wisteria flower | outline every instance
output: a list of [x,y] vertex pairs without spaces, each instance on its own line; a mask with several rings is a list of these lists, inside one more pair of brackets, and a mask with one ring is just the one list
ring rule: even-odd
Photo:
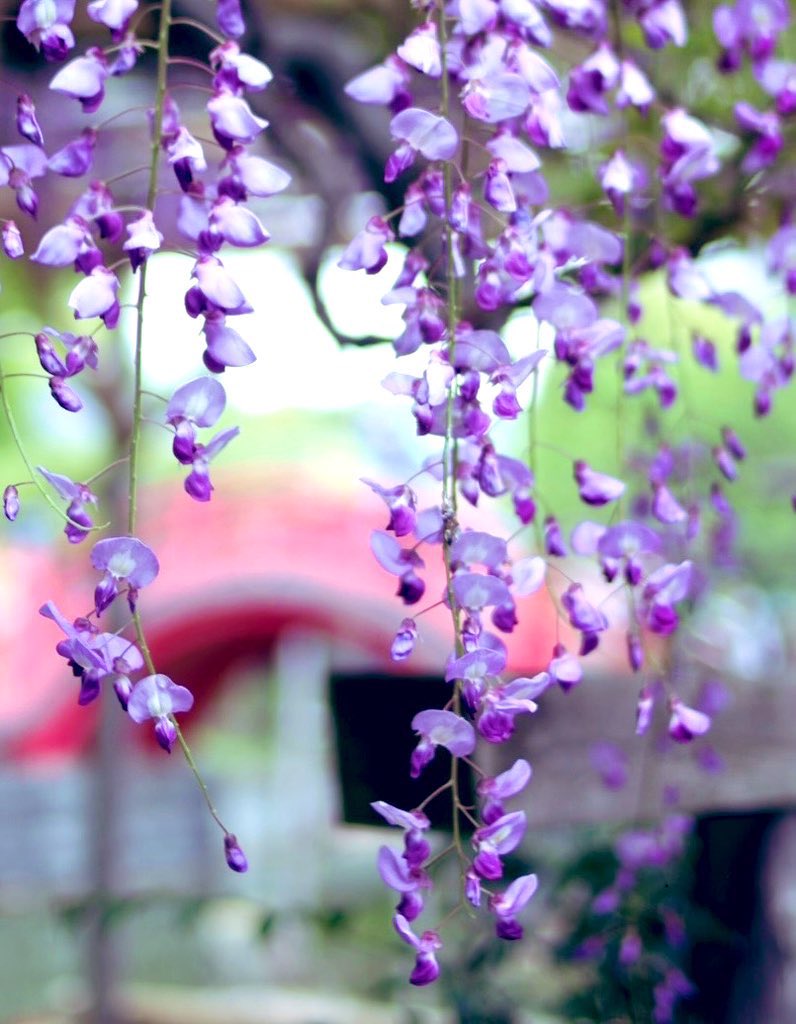
[[668,728],[668,732],[672,739],[680,743],[687,743],[708,731],[711,725],[711,720],[710,716],[699,710],[689,707],[678,698],[673,698],[669,703],[671,713]]
[[476,853],[473,862],[473,868],[480,877],[490,880],[502,878],[503,871],[502,856],[513,851],[521,842],[525,832],[527,822],[525,812],[515,811],[501,816],[490,824],[476,830],[473,837],[473,843]]
[[91,553],[91,562],[94,568],[105,574],[95,590],[95,608],[98,616],[115,598],[119,592],[119,585],[124,582],[128,586],[127,596],[131,611],[135,609],[138,591],[155,579],[159,571],[159,563],[153,551],[139,540],[133,537],[105,538],[95,544]]
[[206,444],[195,444],[191,462],[192,469],[184,483],[185,491],[193,498],[198,501],[205,502],[210,500],[213,489],[209,476],[209,464],[240,432],[240,427],[232,427],[218,433]]
[[41,49],[48,61],[62,60],[75,43],[70,26],[74,16],[75,0],[23,0],[17,18],[17,27],[33,46]]
[[385,247],[387,243],[393,241],[395,236],[388,224],[380,216],[373,216],[368,222],[364,229],[352,239],[337,264],[343,269],[350,270],[365,269],[368,274],[377,274],[385,265],[388,258],[387,252]]
[[161,674],[145,676],[135,684],[128,700],[127,713],[134,722],[141,724],[149,719],[155,719],[155,733],[158,744],[169,754],[177,737],[177,730],[171,716],[188,711],[193,707],[194,697],[188,689],[173,682],[168,676]]
[[268,121],[254,114],[245,99],[224,90],[213,96],[207,103],[207,109],[213,133],[222,149],[231,150],[236,144],[252,142],[268,125]]
[[439,976],[440,970],[436,957],[436,952],[442,948],[442,943],[437,933],[430,930],[426,931],[419,937],[411,930],[409,923],[403,915],[397,913],[392,920],[397,933],[404,941],[415,949],[417,955],[415,965],[409,979],[411,984],[418,986],[426,985],[436,981]]
[[71,544],[79,543],[87,537],[93,522],[86,509],[86,504],[97,505],[98,498],[87,485],[75,482],[61,474],[53,473],[41,467],[37,467],[38,472],[45,478],[61,497],[69,503],[66,509],[66,514],[68,519],[64,532]]
[[127,700],[132,688],[129,675],[141,669],[144,664],[143,657],[135,644],[118,635],[110,633],[98,633],[90,627],[85,619],[70,623],[61,613],[53,602],[48,602],[40,608],[40,614],[56,622],[67,637],[55,646],[58,654],[66,658],[73,672],[82,681],[78,701],[82,707],[94,701],[99,695],[103,682],[111,683],[123,708],[127,707]]
[[538,877],[534,874],[529,874],[515,879],[504,892],[492,895],[489,900],[489,908],[496,918],[496,932],[498,937],[507,940],[517,940],[523,937],[523,929],[516,918],[533,896],[538,886]]
[[137,220],[131,222],[126,226],[129,237],[122,247],[128,254],[133,272],[137,270],[147,259],[151,253],[159,249],[163,240],[163,234],[156,228],[151,211],[145,210]]
[[579,460],[574,463],[574,475],[579,489],[580,499],[591,506],[600,506],[615,501],[624,493],[626,485],[620,480],[603,473],[593,470],[586,462]]
[[518,758],[510,768],[494,777],[486,777],[479,782],[477,787],[478,795],[484,798],[481,816],[486,825],[491,824],[506,813],[502,802],[520,793],[526,787],[532,776],[532,767],[524,758]]
[[116,42],[122,38],[131,18],[138,8],[138,0],[90,0],[87,6],[87,12],[90,18],[96,22],[103,24],[111,30],[112,37]]
[[120,311],[118,299],[119,280],[114,273],[103,266],[96,266],[73,290],[66,302],[73,311],[76,319],[100,317],[109,328],[116,327]]
[[60,70],[51,81],[49,88],[79,100],[84,112],[91,113],[98,109],[104,97],[104,85],[109,73],[106,59],[102,50],[92,46],[83,57],[76,58]]
[[420,741],[412,754],[410,774],[412,778],[418,778],[423,768],[433,759],[437,746],[443,746],[455,757],[467,756],[473,752],[476,742],[475,733],[471,724],[452,712],[434,709],[430,709],[417,713],[411,723],[412,729],[420,735]]

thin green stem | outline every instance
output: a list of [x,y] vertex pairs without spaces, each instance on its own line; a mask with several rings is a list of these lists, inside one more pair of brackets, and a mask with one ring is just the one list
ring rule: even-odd
[[[142,421],[142,402],[144,393],[142,374],[144,331],[144,308],[146,297],[147,264],[146,260],[139,270],[139,284],[137,300],[135,304],[137,315],[134,360],[134,381],[133,414],[128,461],[129,469],[127,526],[129,535],[134,536],[136,527],[138,478]],[[164,0],[161,6],[161,19],[159,28],[156,88],[148,187],[145,209],[153,211],[158,194],[158,176],[168,68],[170,61],[168,47],[172,0]],[[206,785],[198,769],[189,746],[174,716],[169,716],[174,727],[178,743],[205,801],[211,816],[225,834],[229,834],[213,803]],[[144,632],[138,610],[132,613],[137,641],[149,674],[156,675],[156,669]]]
[[183,25],[191,27],[202,32],[219,45],[223,45],[226,41],[224,37],[214,31],[199,21],[189,17],[176,17],[171,19],[171,25]]
[[[137,507],[138,472],[142,408],[142,373],[144,326],[144,306],[146,294],[147,262],[139,269],[139,286],[136,306],[137,314],[134,365],[134,382],[133,419],[131,431],[129,459],[128,532],[131,537],[135,534]],[[169,56],[168,42],[171,17],[171,0],[165,0],[162,4],[158,40],[159,45],[156,78],[156,92],[153,123],[146,208],[153,211],[158,189],[158,174]]]

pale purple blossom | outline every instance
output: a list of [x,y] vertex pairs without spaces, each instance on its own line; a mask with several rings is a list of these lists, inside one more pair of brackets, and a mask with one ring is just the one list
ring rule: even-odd
[[703,712],[687,706],[683,701],[675,697],[670,700],[669,705],[671,714],[668,726],[668,732],[672,739],[680,743],[687,743],[707,732],[711,725],[711,717]]
[[47,164],[49,170],[66,177],[81,177],[89,172],[93,164],[97,139],[97,131],[89,127],[84,129],[76,139],[72,140],[50,157]]
[[485,824],[491,824],[506,813],[502,802],[516,795],[524,790],[532,776],[532,769],[529,763],[523,758],[518,758],[510,768],[494,777],[486,777],[479,782],[477,787],[478,795],[484,799],[481,815]]
[[440,970],[436,957],[436,952],[443,947],[438,934],[434,931],[425,931],[419,938],[412,931],[406,918],[400,914],[396,914],[393,919],[394,926],[399,936],[416,951],[416,962],[409,979],[411,984],[421,986],[435,982],[439,976]]
[[91,47],[84,56],[76,58],[66,65],[55,75],[50,83],[50,89],[79,100],[84,112],[92,113],[98,109],[104,97],[104,85],[109,73],[106,59],[102,50],[96,47]]
[[49,61],[62,60],[74,45],[74,38],[70,26],[74,16],[75,0],[23,0],[17,16],[17,27],[33,46],[41,50]]
[[113,328],[118,321],[120,309],[117,297],[119,281],[115,274],[101,265],[96,267],[74,288],[67,301],[68,306],[73,309],[75,318],[80,319],[98,317],[102,318],[108,328]]
[[517,848],[523,838],[527,824],[525,811],[516,811],[503,815],[490,824],[476,830],[473,836],[473,845],[476,851],[473,861],[473,868],[480,877],[489,880],[502,878],[503,868],[501,857]]
[[133,272],[137,270],[148,258],[151,253],[159,249],[163,240],[163,235],[156,227],[151,210],[145,210],[138,219],[129,223],[126,229],[129,236],[128,240],[124,243],[123,248],[128,254]]
[[64,532],[71,544],[79,543],[87,537],[93,523],[86,509],[87,504],[96,506],[98,498],[86,484],[78,483],[63,475],[51,472],[42,467],[37,467],[37,470],[63,499],[68,502],[66,510],[67,522]]
[[410,774],[412,778],[417,778],[424,767],[433,759],[436,747],[443,746],[455,757],[463,757],[472,753],[475,747],[476,739],[474,729],[470,723],[452,712],[442,710],[430,709],[417,713],[412,720],[412,729],[420,735],[420,740],[412,755]]
[[172,718],[175,714],[189,711],[193,707],[194,697],[188,689],[173,682],[167,675],[155,674],[144,677],[133,686],[127,705],[127,713],[134,722],[141,724],[149,719],[155,719],[155,733],[158,744],[169,754],[177,738],[177,730]]
[[523,937],[523,929],[516,918],[533,896],[538,886],[538,877],[534,874],[528,874],[517,878],[508,886],[504,892],[491,895],[489,901],[490,912],[496,916],[496,932],[498,937],[507,940],[517,940]]
[[92,566],[105,574],[95,590],[95,608],[98,616],[118,596],[120,583],[127,583],[127,598],[132,611],[135,607],[138,591],[155,579],[159,571],[159,563],[153,551],[134,536],[102,539],[95,544],[91,553]]

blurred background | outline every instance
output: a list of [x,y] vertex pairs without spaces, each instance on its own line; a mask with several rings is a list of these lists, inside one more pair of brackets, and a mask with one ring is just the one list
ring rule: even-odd
[[[389,145],[386,112],[349,103],[341,86],[393,48],[415,24],[408,4],[371,0],[287,0],[249,5],[246,49],[270,63],[276,79],[252,105],[272,122],[257,150],[292,173],[291,189],[255,207],[273,238],[264,252],[222,255],[257,311],[235,324],[258,354],[254,366],[224,373],[229,404],[220,428],[240,424],[241,434],[212,467],[213,501],[199,506],[184,493],[155,398],[148,411],[139,534],[158,552],[163,572],[141,606],[158,668],[194,690],[198,705],[184,726],[220,811],[247,851],[251,871],[238,878],[224,867],[221,842],[183,760],[160,753],[146,727],[133,730],[110,699],[78,709],[76,684],[54,651],[59,631],[36,610],[50,599],[70,618],[86,612],[95,581],[84,547],[69,548],[51,511],[25,487],[20,518],[0,531],[0,1021],[30,1024],[381,1024],[509,1024],[652,1019],[654,986],[680,969],[699,986],[680,1011],[682,1021],[787,1023],[795,1018],[796,895],[792,757],[796,708],[791,679],[796,633],[793,581],[796,406],[784,392],[767,421],[752,417],[752,386],[736,373],[734,323],[668,295],[660,275],[643,281],[640,335],[683,358],[676,375],[689,412],[662,412],[641,401],[625,422],[628,454],[644,452],[659,431],[674,444],[696,433],[695,474],[710,472],[710,447],[724,422],[732,423],[751,453],[732,494],[740,513],[734,558],[714,573],[709,598],[695,611],[677,654],[686,666],[682,696],[717,713],[711,740],[694,753],[665,744],[665,715],[643,742],[632,735],[637,683],[624,668],[624,636],[611,638],[577,691],[553,694],[505,753],[484,752],[495,771],[526,755],[536,776],[522,801],[531,826],[510,870],[541,875],[523,943],[496,945],[488,923],[463,922],[446,933],[444,979],[429,992],[408,989],[409,958],[388,923],[393,904],[374,870],[378,846],[393,839],[367,807],[373,798],[413,807],[433,785],[406,780],[413,711],[445,701],[438,676],[448,649],[444,614],[424,615],[420,647],[408,666],[395,667],[387,652],[404,611],[368,549],[369,530],[385,527],[383,506],[359,479],[400,484],[438,447],[434,439],[414,437],[409,408],[379,386],[396,364],[389,341],[402,330],[401,307],[381,305],[406,252],[395,244],[387,267],[375,278],[335,267],[343,246],[371,215],[400,205],[401,192],[381,180]],[[40,380],[9,380],[8,394],[33,464],[81,479],[117,458],[127,427],[132,318],[123,318],[117,341],[100,332],[100,371],[77,385],[86,408],[74,417],[42,394]],[[772,215],[733,185],[742,152],[726,132],[724,177],[704,184],[703,217],[677,225],[677,236],[719,288],[735,288],[775,313],[783,299],[766,271],[762,238]],[[562,374],[550,358],[541,374],[533,431],[539,491],[567,531],[579,517],[571,458],[615,472],[615,366],[605,366],[587,421],[561,402]],[[50,74],[9,21],[1,37],[6,87],[27,90],[36,102],[49,154],[91,125],[132,108],[104,129],[93,176],[119,175],[146,134],[139,107],[152,101],[152,62],[110,85],[101,113],[89,118],[47,96]],[[188,255],[161,254],[150,277],[145,358],[147,389],[161,396],[202,373],[200,338],[180,306],[192,265]],[[684,52],[650,56],[652,76],[710,124],[730,126],[732,105],[751,83],[717,76],[708,18]],[[75,279],[28,263],[3,263],[1,332],[73,327],[64,303]],[[599,201],[593,174],[615,126],[580,119],[574,155],[549,163],[557,200],[579,208]],[[528,673],[545,665],[558,635],[555,607],[542,596],[526,599],[510,643],[511,669]],[[657,837],[674,829],[665,865],[639,871],[633,905],[608,906],[624,853],[619,838],[631,826]],[[75,200],[74,182],[41,180],[42,225],[21,224],[28,253]],[[477,325],[500,328],[514,354],[535,346],[539,328],[526,303],[509,317],[466,310]],[[201,79],[182,66],[171,83],[186,122],[202,134]],[[31,338],[3,339],[4,373],[34,373],[38,366]],[[0,483],[26,478],[5,423],[0,423]],[[720,369],[713,375],[685,357],[694,331],[711,337]],[[465,525],[514,531],[510,508],[468,510]],[[500,424],[502,446],[528,457],[529,424]],[[205,55],[205,38],[186,25],[174,32],[175,53]],[[622,945],[635,930],[651,952],[642,969],[622,961]],[[113,187],[118,204],[141,202],[139,177]],[[80,13],[75,35],[91,43],[98,28]],[[422,507],[435,501],[433,482],[417,482]],[[562,40],[562,65],[580,58],[579,46]],[[12,103],[1,116],[6,140],[14,137]],[[177,13],[204,18],[206,5],[185,3]],[[22,221],[5,189],[0,214]],[[402,373],[422,368],[422,353],[402,359]],[[429,569],[428,594],[441,590],[441,578]],[[516,550],[533,550],[533,538],[520,536]],[[733,243],[709,244],[729,229]]]

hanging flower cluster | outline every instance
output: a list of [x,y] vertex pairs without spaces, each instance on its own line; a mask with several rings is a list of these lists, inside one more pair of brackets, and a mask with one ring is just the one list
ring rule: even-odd
[[[793,195],[771,169],[782,156],[782,121],[794,113],[794,66],[776,56],[778,37],[790,20],[784,0],[719,6],[714,15],[722,70],[730,73],[748,58],[773,110],[738,104],[734,112],[744,153],[732,168],[723,164],[715,131],[700,118],[656,94],[653,51],[686,44],[689,29],[680,0],[584,0],[414,0],[420,23],[383,63],[361,73],[345,87],[355,101],[388,107],[394,150],[385,164],[384,181],[406,183],[401,209],[371,219],[344,251],[339,266],[375,275],[387,264],[388,246],[399,238],[407,247],[398,279],[384,301],[404,304],[404,329],[394,343],[400,366],[383,383],[392,394],[409,400],[417,434],[440,438],[440,452],[420,469],[442,484],[437,507],[420,511],[409,483],[367,483],[388,504],[390,522],[370,540],[377,562],[398,579],[398,598],[413,606],[427,596],[422,570],[435,557],[444,563],[447,582],[441,598],[451,612],[451,651],[444,676],[452,688],[445,708],[422,710],[411,723],[419,738],[409,770],[416,778],[441,747],[450,754],[454,844],[461,875],[461,897],[454,910],[486,901],[501,939],[516,939],[523,931],[516,918],[537,888],[535,875],[518,878],[502,891],[503,856],[518,847],[526,817],[501,805],[521,792],[532,775],[525,761],[477,786],[483,802],[476,816],[457,796],[457,761],[471,764],[478,737],[497,745],[511,738],[518,715],[533,715],[550,685],[570,689],[582,679],[582,662],[616,627],[625,633],[628,667],[642,679],[638,733],[648,730],[657,697],[668,703],[670,737],[688,744],[710,730],[710,715],[689,706],[679,689],[694,684],[665,657],[691,606],[707,588],[710,568],[726,559],[736,516],[723,488],[739,475],[745,447],[729,424],[718,424],[711,448],[677,442],[661,414],[684,404],[677,372],[686,358],[710,372],[717,368],[715,344],[695,335],[689,354],[673,343],[655,346],[639,334],[644,312],[642,274],[664,272],[672,318],[683,299],[716,308],[737,325],[739,373],[756,384],[755,412],[764,416],[793,373],[794,319],[776,316],[736,292],[717,290],[687,250],[665,239],[670,227],[698,216],[704,185],[721,173],[763,176],[761,192],[781,222],[768,247],[771,267],[794,292]],[[558,510],[547,508],[533,468],[536,433],[532,422],[530,465],[501,449],[500,426],[529,408],[523,383],[554,360],[565,403],[582,416],[586,433],[593,393],[616,370],[621,404],[639,403],[656,427],[631,472],[620,419],[617,431],[620,478],[574,453],[566,461],[582,504],[610,512],[608,522],[579,521],[566,541]],[[438,977],[439,930],[411,931],[432,885],[426,807],[436,792],[415,811],[373,805],[388,822],[404,829],[405,853],[382,849],[378,868],[386,885],[400,894],[394,928],[417,953],[412,984],[427,984]],[[524,597],[547,585],[579,645],[557,642],[545,670],[530,678],[507,678],[504,635],[515,630]],[[599,140],[600,158],[592,163],[599,202],[586,211],[553,204],[545,165],[586,134]],[[461,525],[465,509],[508,497],[517,528],[510,539]],[[590,561],[615,589],[612,602],[597,601],[592,583],[570,579],[563,591],[551,571],[568,552]],[[518,305],[530,307],[540,328],[522,352],[512,354],[492,323]],[[403,620],[391,648],[394,660],[410,658],[418,636],[417,615]],[[550,51],[560,33],[569,37],[568,51],[584,54],[574,66],[561,67]],[[425,352],[425,370],[402,371],[401,357]],[[471,850],[460,837],[463,817],[473,829]],[[655,1020],[670,1020],[676,995],[665,1006]],[[657,156],[646,143],[657,137]]]
[[[221,159],[208,160],[202,143],[189,130],[169,89],[169,37],[173,19],[169,0],[158,8],[160,23],[157,42],[138,37],[138,27],[146,14],[135,0],[112,4],[94,0],[88,6],[89,17],[110,31],[109,43],[67,60],[76,43],[70,26],[75,12],[74,0],[23,0],[16,26],[49,62],[62,62],[49,83],[50,94],[78,103],[87,116],[98,113],[115,80],[132,73],[146,45],[157,50],[157,73],[152,105],[146,116],[150,139],[148,164],[143,167],[115,166],[112,180],[91,179],[97,150],[105,141],[110,121],[86,127],[60,150],[49,153],[31,95],[20,94],[15,108],[19,140],[0,149],[0,185],[13,189],[20,212],[35,222],[43,213],[37,182],[49,175],[84,181],[63,219],[40,232],[35,223],[21,231],[12,220],[2,224],[2,248],[9,259],[23,258],[26,238],[37,238],[30,259],[43,267],[72,268],[79,278],[66,302],[75,320],[97,323],[82,335],[44,325],[31,337],[52,398],[67,412],[78,413],[84,405],[74,386],[80,374],[95,372],[112,338],[106,337],[126,316],[135,317],[131,332],[136,338],[129,452],[120,462],[129,468],[125,534],[96,540],[90,552],[91,566],[100,573],[90,611],[70,621],[50,601],[40,610],[64,632],[57,649],[81,684],[77,702],[86,706],[111,686],[128,717],[136,724],[153,721],[156,741],[167,753],[178,743],[196,774],[196,768],[175,716],[190,710],[194,700],[188,689],[155,670],[138,610],[140,592],[154,582],[160,569],[157,556],[137,534],[136,511],[140,436],[144,419],[141,362],[143,346],[160,326],[144,321],[147,267],[170,245],[196,253],[183,304],[189,316],[201,319],[205,348],[199,354],[211,375],[254,362],[254,350],[227,321],[253,309],[218,254],[225,245],[250,249],[269,241],[268,233],[247,203],[250,197],[272,196],[289,185],[290,175],[252,151],[252,145],[268,124],[249,107],[249,96],[264,89],[273,75],[265,64],[243,51],[237,41],[246,30],[237,0],[218,0],[217,29],[194,22],[210,41],[202,66],[212,82],[204,112]],[[157,418],[173,436],[172,449],[178,463],[188,468],[184,490],[198,502],[211,499],[210,463],[240,431],[232,426],[203,441],[198,432],[217,423],[225,409],[226,393],[217,376],[203,376],[179,386]],[[89,509],[101,501],[95,481],[120,463],[102,469],[84,483],[40,466],[35,473],[14,424],[8,380],[0,371],[2,402],[20,452],[34,478],[4,487],[4,514],[12,522],[20,515],[20,486],[35,485],[66,521],[65,536],[75,545],[108,526],[96,526]],[[225,856],[230,869],[244,872],[248,864],[235,836],[223,825],[208,798],[209,810],[224,833]],[[138,299],[129,315],[120,306],[121,272],[126,263],[138,280]],[[138,203],[116,201],[113,183],[137,176],[142,181]],[[176,220],[180,240],[165,240],[162,225]],[[113,631],[102,631],[99,621],[113,619]],[[116,603],[125,598],[129,619]]]

